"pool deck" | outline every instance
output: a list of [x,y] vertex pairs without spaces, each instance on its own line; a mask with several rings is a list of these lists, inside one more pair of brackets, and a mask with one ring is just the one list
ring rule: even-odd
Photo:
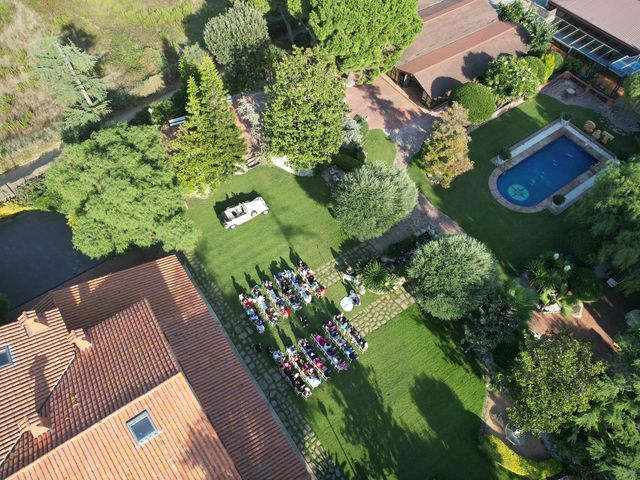
[[[537,213],[551,207],[554,195],[566,195],[591,177],[602,171],[615,156],[609,151],[600,145],[572,124],[558,119],[539,130],[511,147],[512,159],[498,165],[489,176],[489,189],[496,200],[504,207],[520,213]],[[596,164],[564,186],[534,206],[520,206],[510,202],[499,192],[497,184],[498,178],[506,171],[528,158],[536,152],[562,136],[566,136],[596,159]],[[498,163],[497,156],[493,163]]]

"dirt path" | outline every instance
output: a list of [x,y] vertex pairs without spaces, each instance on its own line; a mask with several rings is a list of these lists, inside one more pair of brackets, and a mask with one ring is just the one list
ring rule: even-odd
[[[15,194],[15,189],[27,179],[41,175],[46,171],[62,151],[63,142],[59,142],[55,147],[40,154],[40,156],[32,162],[18,167],[0,175],[0,202],[6,200],[13,198]],[[119,122],[128,122],[147,104],[169,98],[179,89],[179,86],[173,85],[167,90],[155,95],[148,97],[143,103],[139,103],[125,110],[118,112],[105,123],[107,125]]]

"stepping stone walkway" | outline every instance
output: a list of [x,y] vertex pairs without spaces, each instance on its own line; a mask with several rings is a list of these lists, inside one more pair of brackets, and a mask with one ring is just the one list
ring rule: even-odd
[[381,327],[415,303],[415,299],[404,287],[400,287],[390,294],[382,295],[363,310],[352,316],[347,318],[356,328],[360,332],[365,336]]

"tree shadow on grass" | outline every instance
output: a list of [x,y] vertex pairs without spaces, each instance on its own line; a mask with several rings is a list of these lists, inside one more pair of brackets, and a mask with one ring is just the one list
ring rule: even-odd
[[229,207],[234,206],[240,203],[250,201],[254,199],[260,195],[254,190],[248,192],[237,192],[239,193],[232,192],[225,195],[225,198],[214,203],[213,208],[217,216],[220,216],[225,209]]
[[446,383],[424,374],[415,377],[415,382],[411,389],[411,396],[418,410],[430,428],[433,432],[433,440],[429,446],[428,455],[431,460],[429,468],[430,473],[436,478],[453,478],[452,473],[456,472],[455,478],[480,478],[484,479],[497,478],[495,467],[483,454],[479,448],[479,433],[482,422],[477,415],[467,410],[458,397]]
[[[416,476],[416,465],[420,456],[428,453],[431,443],[429,439],[409,429],[396,420],[390,407],[385,403],[373,369],[355,362],[351,367],[348,373],[336,380],[336,386],[333,390],[333,399],[342,411],[343,417],[341,422],[334,421],[331,414],[321,405],[321,412],[325,417],[338,441],[339,447],[355,477],[359,479],[385,479],[392,475],[400,479],[426,478],[426,473]],[[358,459],[350,455],[351,449],[362,451]],[[360,447],[353,449],[351,445]]]
[[442,351],[444,358],[450,363],[466,370],[480,376],[482,372],[475,358],[472,354],[464,352],[461,346],[461,342],[463,337],[463,331],[460,322],[451,320],[441,320],[433,317],[423,312],[417,307],[413,316],[413,320],[419,324],[426,326],[436,339],[438,348]]

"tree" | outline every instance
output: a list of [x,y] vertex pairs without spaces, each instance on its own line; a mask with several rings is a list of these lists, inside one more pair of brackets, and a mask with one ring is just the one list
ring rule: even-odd
[[497,287],[498,273],[495,259],[489,249],[481,242],[466,235],[455,235],[431,241],[417,248],[409,265],[408,274],[413,281],[419,304],[426,312],[435,317],[446,320],[455,320],[460,319],[481,305],[489,293]]
[[517,0],[508,4],[500,3],[498,15],[501,20],[506,21],[520,23],[525,27],[529,34],[530,53],[534,55],[540,55],[547,51],[551,41],[555,32],[555,27],[540,18],[533,7],[525,10],[524,4],[522,0]]
[[444,110],[439,119],[433,122],[431,135],[424,142],[420,155],[423,169],[430,181],[440,185],[444,188],[448,188],[455,177],[473,168],[473,163],[468,156],[470,136],[467,132],[466,128],[469,123],[468,114],[465,108],[457,102],[453,102],[450,107]]
[[623,85],[625,96],[630,103],[634,103],[640,99],[640,72],[636,72],[626,77],[623,83]]
[[35,70],[40,81],[52,86],[59,101],[67,105],[67,109],[64,115],[64,128],[70,137],[75,140],[84,136],[111,112],[110,103],[107,99],[107,86],[105,80],[97,75],[96,70],[97,57],[84,52],[70,41],[66,45],[61,45],[57,38],[46,38],[39,41],[33,54],[35,62]]
[[484,77],[484,84],[491,88],[499,105],[503,105],[521,97],[528,98],[535,94],[540,83],[535,73],[526,60],[510,55],[503,55],[490,62]]
[[454,89],[450,96],[450,102],[457,102],[468,111],[469,122],[475,125],[480,124],[490,119],[496,110],[496,106],[492,91],[486,86],[475,82],[471,82],[461,85]]
[[204,39],[206,47],[214,56],[217,62],[226,67],[226,76],[233,85],[241,90],[249,88],[260,79],[265,66],[266,52],[269,45],[269,38],[266,20],[260,12],[251,6],[243,2],[236,2],[223,13],[209,20],[204,29]]
[[183,201],[180,192],[174,185],[174,172],[167,155],[160,142],[160,135],[155,127],[147,126],[130,127],[124,124],[117,124],[94,133],[90,139],[78,144],[67,146],[59,158],[46,173],[45,182],[48,191],[60,199],[58,210],[65,215],[72,230],[74,247],[90,257],[99,258],[114,252],[122,253],[132,246],[147,247],[161,242],[165,250],[187,250],[194,247],[197,239],[197,233],[193,225],[184,215]]
[[367,162],[361,167],[346,174],[336,187],[334,194],[334,214],[347,234],[363,239],[371,239],[381,235],[410,214],[417,202],[418,193],[416,185],[409,177],[406,172],[379,162]]
[[345,95],[345,86],[339,75],[333,62],[316,49],[296,49],[290,54],[285,56],[276,64],[274,80],[265,90],[269,96],[264,115],[264,127],[267,140],[273,153],[277,155],[287,156],[289,165],[297,169],[312,168],[319,163],[328,162],[338,151],[343,142],[343,115],[346,109],[344,101]]
[[577,341],[567,331],[559,333],[543,335],[539,340],[530,335],[526,335],[523,348],[517,356],[507,381],[509,392],[514,401],[513,406],[508,409],[509,418],[518,429],[538,435],[544,432],[554,433],[589,409],[590,403],[596,396],[599,383],[606,369],[604,362],[593,360],[589,344]]
[[522,323],[529,319],[534,309],[537,296],[532,290],[521,287],[516,280],[500,286],[486,298],[484,302],[466,318],[464,323],[465,341],[476,353],[483,355],[495,349],[504,339],[518,330]]
[[234,174],[241,163],[246,152],[246,146],[227,100],[228,96],[215,66],[210,58],[206,57],[198,68],[200,80],[199,85],[192,76],[187,83],[187,122],[181,125],[174,140],[170,144],[172,161],[175,166],[177,180],[186,191],[201,194],[218,185],[225,179]]
[[610,262],[617,271],[629,271],[628,278],[618,287],[627,294],[640,291],[640,219],[640,155],[634,155],[628,161],[610,169],[598,177],[595,185],[585,197],[573,207],[572,216],[577,223],[589,232],[598,245],[594,259],[599,262]]
[[199,81],[199,68],[208,54],[196,43],[184,47],[178,62],[178,69],[181,79],[186,83],[192,76],[197,81]]
[[640,329],[635,328],[616,339],[621,348],[621,353],[614,361],[609,375],[602,380],[598,387],[590,409],[576,417],[575,420],[556,433],[553,438],[554,447],[562,454],[572,459],[571,468],[583,476],[600,476],[617,480],[637,479],[640,471],[640,431],[637,426],[640,419],[640,404],[637,400],[640,396]]
[[312,10],[309,17],[309,24],[322,47],[336,57],[340,71],[345,73],[352,72],[359,74],[364,81],[373,81],[382,73],[389,71],[398,63],[404,49],[410,45],[421,30],[423,23],[418,13],[417,0],[352,0],[348,2],[341,0],[312,0]]

